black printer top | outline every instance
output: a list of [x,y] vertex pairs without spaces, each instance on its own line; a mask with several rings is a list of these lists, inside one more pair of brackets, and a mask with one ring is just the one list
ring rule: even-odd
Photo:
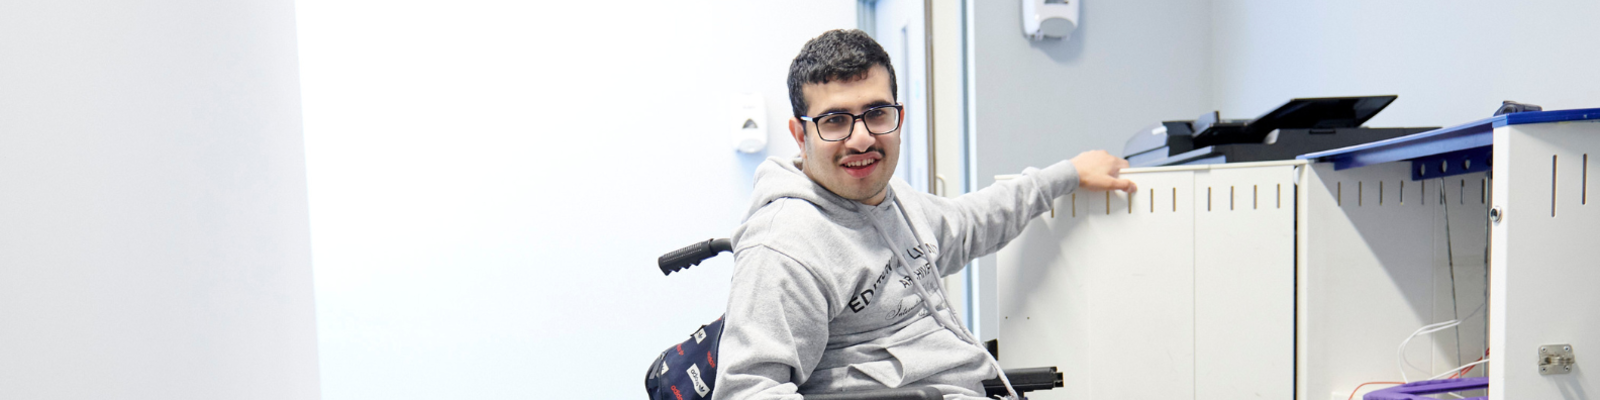
[[1276,129],[1318,129],[1351,128],[1359,127],[1386,107],[1396,99],[1396,95],[1311,98],[1296,98],[1248,123],[1246,129],[1252,132],[1266,133]]

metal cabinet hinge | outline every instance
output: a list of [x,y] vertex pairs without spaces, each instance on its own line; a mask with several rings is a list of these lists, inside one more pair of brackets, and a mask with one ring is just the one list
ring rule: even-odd
[[1565,344],[1554,344],[1550,345],[1544,345],[1539,347],[1539,359],[1538,364],[1540,375],[1566,374],[1570,372],[1576,361],[1571,345]]

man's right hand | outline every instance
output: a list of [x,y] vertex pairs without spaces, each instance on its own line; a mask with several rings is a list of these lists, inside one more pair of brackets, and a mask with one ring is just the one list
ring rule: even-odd
[[1086,151],[1071,159],[1071,161],[1079,174],[1079,183],[1081,188],[1095,191],[1120,190],[1131,193],[1137,190],[1137,185],[1130,180],[1119,178],[1120,170],[1129,166],[1129,162],[1122,158],[1114,156],[1103,150]]

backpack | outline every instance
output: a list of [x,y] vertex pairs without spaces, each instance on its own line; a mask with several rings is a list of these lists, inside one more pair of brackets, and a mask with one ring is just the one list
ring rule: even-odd
[[708,325],[703,325],[691,335],[689,339],[663,351],[650,366],[645,379],[645,388],[651,400],[699,400],[710,399],[714,388],[717,368],[716,360],[723,326],[723,318],[719,318]]

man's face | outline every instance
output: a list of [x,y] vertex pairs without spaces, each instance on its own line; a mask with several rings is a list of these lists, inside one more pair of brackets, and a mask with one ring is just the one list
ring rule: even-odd
[[[792,118],[789,129],[802,150],[803,169],[807,176],[839,196],[871,205],[881,204],[886,195],[886,188],[897,164],[900,139],[900,130],[882,135],[869,134],[863,122],[857,121],[849,137],[841,141],[824,141],[819,137],[814,123]],[[894,98],[889,88],[888,73],[884,66],[874,66],[863,78],[831,81],[823,84],[807,84],[802,87],[802,94],[808,102],[807,116],[815,116],[838,111],[859,114],[871,107],[894,104]]]

